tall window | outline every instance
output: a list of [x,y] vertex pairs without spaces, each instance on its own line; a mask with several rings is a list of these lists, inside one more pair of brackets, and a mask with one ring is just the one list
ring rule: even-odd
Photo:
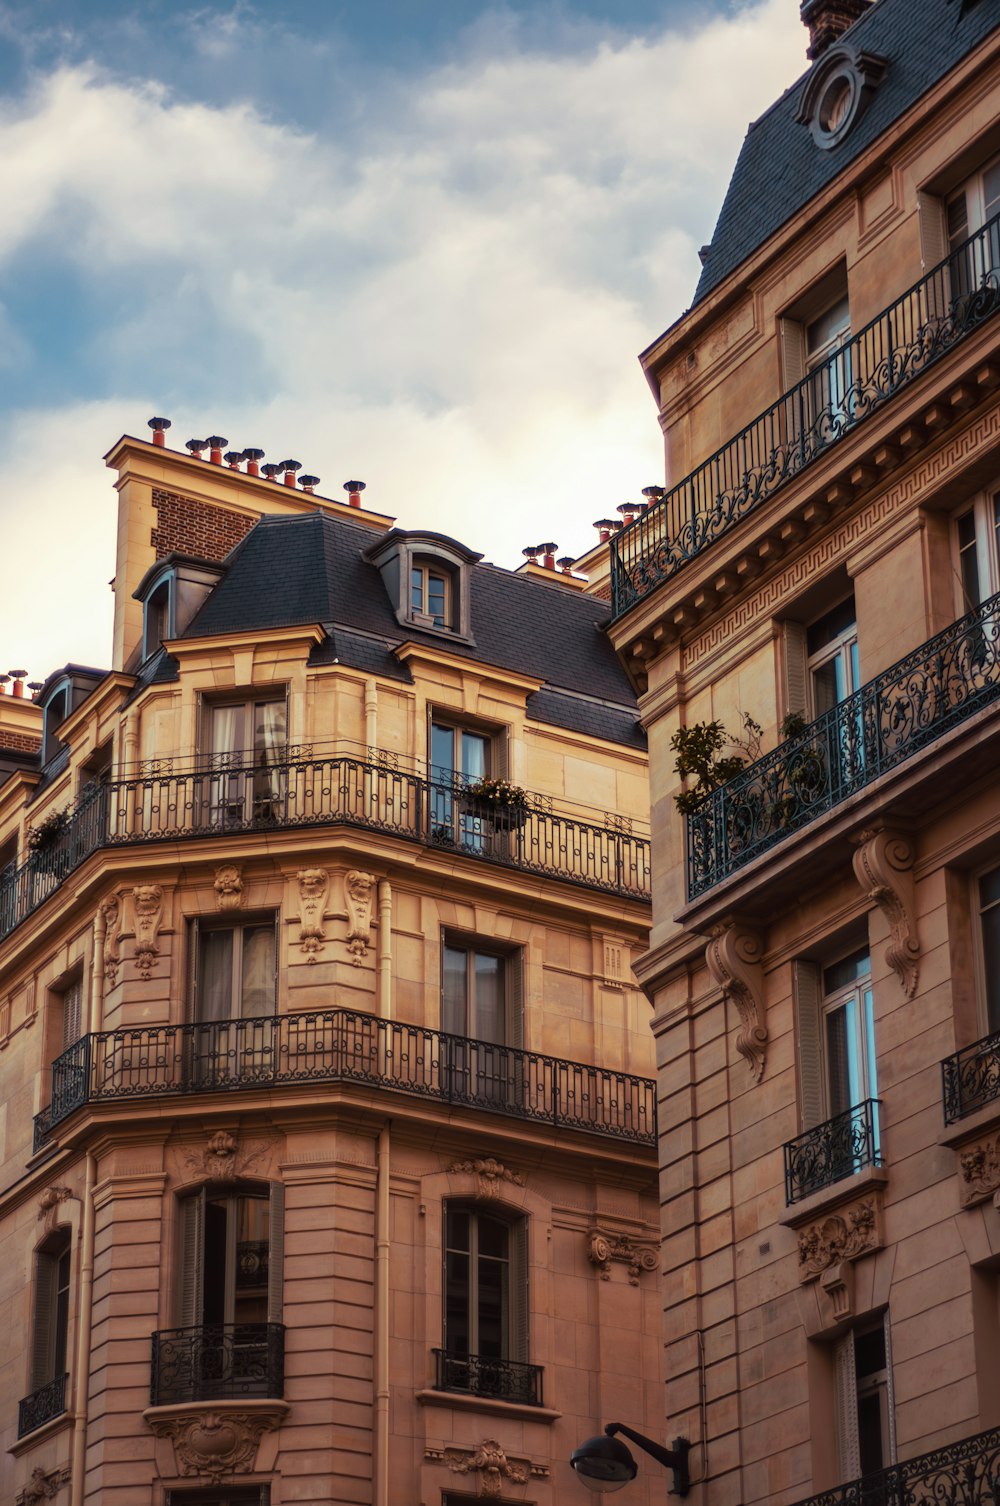
[[61,990],[57,997],[60,1014],[60,1038],[59,1049],[64,1050],[77,1041],[82,1033],[82,1007],[83,985],[81,976],[77,976]]
[[204,741],[212,774],[204,780],[203,798],[204,818],[212,825],[236,826],[279,816],[285,785],[283,766],[286,755],[286,699],[271,695],[205,705]]
[[275,1071],[276,955],[276,917],[269,917],[227,926],[193,920],[191,929],[190,1014],[195,1026],[190,1038],[191,1070],[196,1081],[203,1087],[214,1084],[223,1087],[270,1079]]
[[844,296],[805,326],[805,366],[810,378],[809,392],[813,422],[828,412],[835,421],[846,421],[850,415],[845,406],[845,400],[852,381],[850,337],[851,333],[849,299]]
[[960,597],[958,608],[960,615],[973,611],[1000,589],[1000,493],[979,496],[972,506],[958,515],[955,522]]
[[873,1005],[868,951],[860,951],[823,970],[823,1013],[828,1117],[833,1117],[869,1099],[877,1098]]
[[808,673],[812,716],[818,716],[849,697],[860,685],[857,626],[854,600],[852,596],[807,628]]
[[523,1085],[520,1058],[511,1049],[522,1045],[522,958],[520,952],[505,953],[446,937],[442,952],[441,1029],[456,1039],[446,1042],[442,1054],[442,1068],[447,1074],[449,1090],[454,1096],[483,1103],[514,1102]]
[[455,843],[474,851],[483,851],[491,835],[484,821],[467,807],[457,792],[485,776],[497,773],[499,746],[488,733],[433,719],[430,732],[431,833],[434,840]]
[[69,1232],[65,1232],[52,1237],[39,1251],[36,1258],[36,1276],[34,1321],[32,1339],[32,1390],[37,1391],[64,1376],[67,1370],[71,1263],[71,1244]]
[[871,1323],[866,1323],[851,1330],[836,1346],[837,1435],[841,1478],[846,1482],[884,1469],[895,1460],[894,1429],[888,1313]]
[[509,1396],[524,1384],[516,1371],[506,1367],[527,1362],[527,1248],[525,1219],[508,1218],[458,1204],[448,1204],[445,1213],[444,1328],[445,1386],[497,1396]]
[[1000,868],[995,868],[979,877],[977,884],[982,966],[984,975],[987,1028],[990,1033],[1000,1030]]
[[946,205],[946,231],[950,256],[951,290],[954,297],[964,297],[982,285],[1000,266],[1000,226],[993,226],[985,237],[978,237],[969,245],[964,244],[976,232],[981,230],[1000,213],[1000,159],[977,173],[948,198]]

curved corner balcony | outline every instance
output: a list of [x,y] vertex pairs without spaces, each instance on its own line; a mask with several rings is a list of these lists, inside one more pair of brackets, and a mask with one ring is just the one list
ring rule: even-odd
[[816,719],[800,734],[753,763],[712,794],[687,819],[687,893],[693,900],[934,742],[1000,698],[1000,592]]
[[550,811],[546,797],[529,797],[528,807],[493,810],[469,796],[461,780],[440,781],[346,757],[321,759],[303,758],[257,766],[215,761],[211,767],[182,771],[169,769],[142,777],[91,784],[65,816],[50,823],[29,859],[0,883],[0,939],[11,933],[95,850],[235,834],[340,826],[378,832],[508,868],[558,879],[620,896],[649,900],[649,840],[632,834],[630,821],[609,814],[602,826]]
[[34,1118],[34,1151],[49,1145],[55,1128],[85,1105],[313,1084],[356,1084],[445,1104],[481,1109],[522,1120],[585,1132],[624,1142],[654,1146],[656,1135],[655,1081],[627,1073],[455,1035],[342,1008],[275,1016],[178,1025],[140,1026],[82,1036],[51,1065],[51,1103]]
[[616,619],[654,592],[907,386],[1000,310],[1000,219],[997,215],[883,311],[826,362],[813,371],[610,541],[612,616]]

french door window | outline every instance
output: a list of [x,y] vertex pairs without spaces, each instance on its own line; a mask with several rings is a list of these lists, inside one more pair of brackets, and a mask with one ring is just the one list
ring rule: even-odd
[[969,244],[964,244],[1000,212],[1000,159],[975,175],[946,201],[946,227],[950,257],[951,289],[953,297],[964,298],[994,278],[1000,265],[1000,227],[994,226],[985,239],[979,236]]
[[828,1116],[832,1118],[878,1096],[876,1074],[873,1003],[868,951],[861,951],[825,969],[823,975],[823,1022]]
[[977,889],[980,930],[981,954],[988,1030],[991,1034],[1000,1031],[1000,868],[994,868],[978,878]]
[[811,376],[809,388],[812,420],[816,422],[827,411],[835,423],[849,422],[850,416],[846,401],[852,380],[850,308],[848,298],[844,297],[805,327],[806,372]]
[[476,851],[483,849],[487,835],[482,818],[465,808],[461,795],[461,789],[492,773],[493,738],[484,733],[436,720],[431,723],[430,772],[432,782],[431,805],[431,835],[438,841],[453,842]]
[[442,952],[441,1028],[451,1039],[446,1044],[442,1065],[450,1093],[458,1099],[485,1104],[513,1102],[522,1086],[522,1071],[514,1049],[521,1045],[521,954],[504,954],[446,939]]
[[518,1386],[505,1367],[509,1362],[522,1363],[527,1360],[527,1325],[526,1220],[510,1219],[460,1205],[447,1204],[445,1215],[444,1327],[445,1374],[447,1387],[503,1397]]
[[276,1012],[276,922],[274,917],[224,926],[193,921],[191,932],[192,964],[191,975],[191,999],[193,1069],[198,1083],[224,1086],[271,1077],[274,1070],[274,1016]]
[[212,826],[237,826],[278,817],[286,783],[283,770],[286,746],[286,704],[284,698],[258,698],[205,705],[205,741],[211,773],[206,779],[203,801],[207,807],[206,816]]
[[957,516],[955,523],[958,572],[961,596],[958,607],[960,615],[974,611],[1000,589],[1000,493],[978,497],[973,506]]
[[888,1313],[873,1322],[868,1322],[848,1331],[835,1350],[838,1449],[841,1478],[844,1483],[879,1472],[893,1463],[895,1458],[895,1431]]
[[860,682],[856,613],[853,596],[820,619],[807,629],[808,670],[813,715],[818,716],[845,700],[859,688]]

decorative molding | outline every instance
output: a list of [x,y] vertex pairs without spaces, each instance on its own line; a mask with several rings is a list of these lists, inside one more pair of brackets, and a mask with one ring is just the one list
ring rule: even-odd
[[152,883],[135,885],[132,890],[135,930],[135,958],[137,971],[142,978],[148,979],[159,953],[158,933],[162,915],[163,892],[160,885]]
[[234,864],[226,864],[217,868],[213,885],[217,898],[218,910],[227,911],[238,909],[243,903],[243,885],[240,867]]
[[256,1142],[242,1146],[232,1134],[223,1129],[212,1134],[201,1152],[188,1152],[184,1158],[186,1166],[192,1175],[215,1181],[227,1181],[256,1172],[271,1148],[267,1142]]
[[450,1448],[443,1450],[442,1459],[452,1474],[479,1474],[478,1493],[482,1498],[499,1499],[504,1481],[514,1484],[526,1484],[528,1477],[527,1460],[524,1465],[511,1462],[497,1440],[485,1439],[471,1451]]
[[886,955],[888,963],[899,978],[907,998],[912,998],[916,991],[919,973],[919,943],[917,935],[916,910],[912,868],[915,856],[912,844],[903,833],[883,829],[862,831],[852,839],[857,846],[852,858],[855,875],[867,898],[878,905],[889,923],[891,940]]
[[736,1040],[737,1049],[746,1061],[753,1081],[758,1084],[763,1077],[765,1065],[765,1050],[768,1038],[765,1020],[763,969],[761,964],[763,942],[759,932],[743,925],[731,923],[715,926],[705,954],[709,971],[725,997],[732,997],[740,1014],[741,1027]]
[[985,1200],[1000,1191],[1000,1135],[993,1135],[987,1139],[970,1145],[959,1152],[960,1203],[966,1207]]
[[39,1200],[37,1218],[45,1220],[47,1233],[54,1230],[58,1222],[58,1209],[63,1202],[77,1197],[71,1187],[55,1184],[46,1188]]
[[834,1263],[824,1271],[819,1281],[831,1303],[833,1320],[838,1323],[855,1317],[855,1284],[853,1263],[848,1261]]
[[845,1208],[839,1213],[825,1216],[799,1229],[798,1240],[799,1280],[805,1283],[813,1281],[835,1266],[854,1261],[883,1246],[879,1202],[874,1196],[868,1196]]
[[877,502],[863,508],[814,547],[799,555],[788,567],[755,591],[741,598],[732,611],[724,614],[701,635],[685,646],[685,674],[690,677],[698,664],[760,622],[775,616],[779,607],[805,585],[823,575],[853,545],[871,540],[895,514],[906,509],[915,499],[923,497],[938,479],[951,475],[969,457],[1000,437],[1000,410],[994,409],[881,495]]
[[120,940],[122,924],[122,906],[120,896],[116,893],[112,893],[99,905],[99,912],[104,922],[104,932],[101,962],[105,978],[109,987],[114,987],[117,983],[121,960],[120,955]]
[[587,1232],[587,1252],[589,1260],[599,1270],[600,1278],[605,1281],[610,1280],[610,1266],[612,1262],[620,1262],[628,1265],[629,1283],[638,1287],[641,1272],[657,1270],[658,1263],[658,1248],[654,1242],[641,1240],[627,1234],[594,1227]]
[[300,920],[299,946],[310,964],[316,962],[316,955],[325,945],[325,935],[323,921],[329,885],[329,875],[326,869],[317,867],[299,870],[297,876],[299,890]]
[[603,941],[603,970],[605,987],[623,988],[627,986],[627,969],[631,966],[626,961],[625,947],[621,942],[613,938],[605,937]]
[[216,1483],[225,1475],[253,1472],[259,1442],[262,1435],[279,1427],[288,1409],[283,1402],[243,1403],[236,1408],[190,1404],[182,1408],[154,1409],[144,1414],[155,1436],[172,1439],[178,1473],[183,1477],[203,1476]]
[[372,874],[359,870],[348,870],[344,878],[344,895],[349,924],[347,942],[353,965],[360,966],[368,951],[371,941],[371,921],[373,892],[376,880]]
[[463,1173],[477,1176],[477,1197],[486,1200],[499,1198],[502,1183],[521,1187],[525,1187],[525,1179],[522,1174],[509,1169],[500,1161],[491,1157],[455,1161],[448,1169],[450,1174]]
[[72,1474],[68,1465],[45,1472],[40,1466],[35,1466],[28,1482],[15,1498],[15,1506],[36,1506],[39,1501],[55,1499],[61,1487],[69,1482]]

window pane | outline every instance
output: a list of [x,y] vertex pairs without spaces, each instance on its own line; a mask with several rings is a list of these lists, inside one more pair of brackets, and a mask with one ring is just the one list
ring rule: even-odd
[[197,1018],[201,1021],[216,1021],[230,1018],[232,1002],[233,934],[231,930],[203,931],[199,938],[197,980]]
[[481,1256],[477,1264],[478,1287],[477,1300],[477,1353],[486,1358],[503,1359],[507,1357],[507,1288],[508,1268],[506,1263]]
[[463,731],[461,735],[462,751],[462,774],[468,778],[475,779],[482,777],[488,772],[488,763],[487,759],[488,739],[482,735]]
[[459,1035],[468,1035],[467,978],[468,954],[462,949],[445,946],[443,953],[442,1030]]
[[432,772],[438,775],[452,775],[455,771],[455,732],[453,728],[434,723],[431,729],[431,756]]
[[264,926],[243,928],[243,936],[241,1016],[245,1018],[264,1017],[274,1012],[274,926],[269,924]]
[[471,1353],[470,1308],[470,1261],[467,1255],[450,1251],[446,1257],[445,1347],[453,1353],[466,1354]]
[[883,1386],[876,1389],[858,1398],[859,1451],[862,1475],[866,1475],[882,1470],[887,1462],[883,1445],[882,1409],[883,1401]]
[[988,222],[1000,209],[1000,161],[984,172],[983,177],[984,220]]
[[464,1251],[469,1251],[469,1213],[463,1209],[457,1209],[449,1206],[447,1211],[446,1240],[449,1249]]
[[834,1117],[854,1106],[859,1100],[859,1076],[858,1045],[854,1028],[853,1001],[829,1012],[826,1017],[826,1034],[830,1117]]
[[867,977],[870,971],[870,960],[868,950],[864,949],[824,969],[823,978],[824,994],[829,995],[851,987],[859,980]]
[[962,191],[949,201],[947,207],[947,227],[949,243],[952,247],[967,238],[969,231],[968,212],[966,194]]
[[873,994],[869,987],[862,991],[861,1000],[864,1020],[866,1065],[867,1073],[866,1096],[872,1099],[877,1098],[876,1060],[873,1009]]
[[423,571],[415,566],[411,571],[411,610],[418,612],[423,610]]
[[849,597],[830,612],[826,614],[810,626],[807,631],[807,646],[810,656],[842,637],[856,631],[856,611],[853,597]]
[[1000,1029],[1000,906],[994,906],[982,913],[982,938],[988,1022],[991,1032]]
[[501,1045],[504,1039],[503,968],[503,960],[496,956],[477,953],[474,958],[475,994],[475,1013],[470,1033],[477,1039]]
[[445,619],[446,595],[446,587],[444,578],[431,573],[428,577],[428,601],[427,610],[429,614],[433,616],[436,625],[443,626]]
[[1000,867],[983,875],[979,882],[981,908],[985,910],[994,904],[1000,902]]

